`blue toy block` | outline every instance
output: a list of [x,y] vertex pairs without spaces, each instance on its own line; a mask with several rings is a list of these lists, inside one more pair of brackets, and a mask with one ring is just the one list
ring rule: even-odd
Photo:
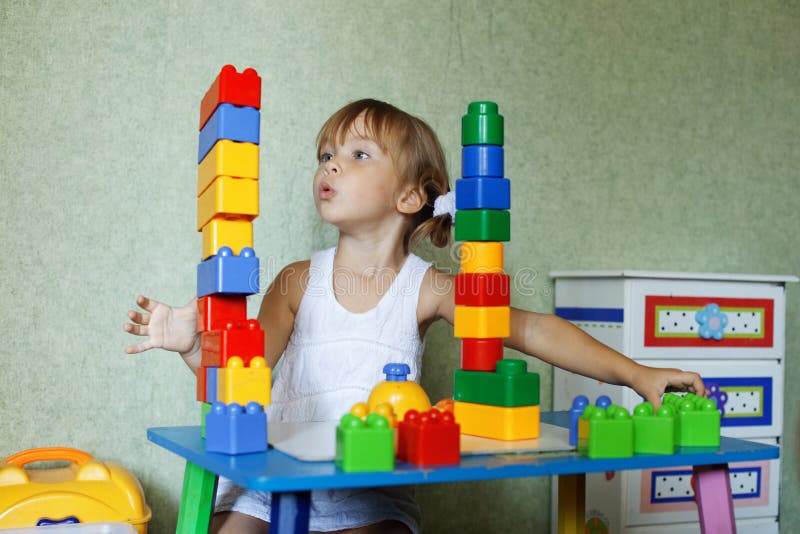
[[223,402],[215,402],[206,416],[206,423],[205,427],[206,439],[205,447],[207,452],[215,452],[227,454],[240,454],[256,452],[262,452],[267,450],[267,419],[262,406],[255,402],[249,402],[245,408],[235,402],[226,406]]
[[585,409],[589,405],[589,401],[587,397],[583,395],[580,395],[574,398],[570,411],[569,445],[576,446],[578,442],[578,422]]
[[218,401],[217,396],[217,386],[218,382],[217,378],[218,374],[217,375],[218,367],[205,367],[206,373],[206,403],[213,403]]
[[260,112],[252,107],[241,107],[228,103],[222,103],[218,107],[199,134],[198,159],[198,165],[218,140],[222,139],[259,144],[260,132]]
[[489,177],[500,178],[504,177],[504,150],[502,146],[481,144],[464,146],[462,150],[462,177],[466,178],[479,177]]
[[606,395],[602,395],[597,398],[597,399],[595,403],[595,406],[605,409],[607,409],[612,403],[611,399],[607,396]]
[[197,297],[200,298],[207,295],[216,294],[228,294],[249,295],[259,293],[259,260],[252,248],[244,247],[238,256],[234,255],[230,247],[224,246],[219,249],[217,254],[198,264],[197,271]]
[[482,209],[510,210],[510,180],[503,178],[491,178],[477,177],[466,179],[459,179],[455,181],[456,191],[456,210]]

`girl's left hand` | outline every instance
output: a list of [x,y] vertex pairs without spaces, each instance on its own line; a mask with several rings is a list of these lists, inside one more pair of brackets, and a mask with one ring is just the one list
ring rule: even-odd
[[678,369],[649,367],[640,365],[634,375],[631,386],[636,392],[653,405],[654,409],[660,408],[662,395],[669,390],[686,391],[701,396],[705,396],[706,392],[704,384],[701,378],[697,373]]

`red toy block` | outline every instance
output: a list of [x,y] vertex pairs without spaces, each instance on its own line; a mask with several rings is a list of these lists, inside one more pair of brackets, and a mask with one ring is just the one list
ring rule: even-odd
[[235,356],[242,358],[245,366],[249,366],[252,357],[264,357],[264,332],[260,327],[257,320],[252,319],[246,321],[226,324],[224,328],[219,330],[208,331],[201,333],[201,365],[208,367],[226,367],[229,358]]
[[398,429],[399,435],[397,456],[399,460],[421,466],[444,465],[458,464],[460,460],[460,427],[455,421],[452,413],[431,409],[430,411],[421,413],[415,410],[410,410],[406,412],[404,420],[399,423]]
[[196,397],[197,401],[206,402],[206,380],[207,374],[205,366],[200,366],[196,371],[197,384]]
[[227,323],[235,323],[247,320],[247,305],[246,296],[242,295],[229,295],[215,294],[202,297],[197,299],[197,332],[200,332],[223,329]]
[[458,273],[455,278],[455,305],[476,306],[510,306],[510,275],[499,273],[483,273]]
[[489,338],[485,339],[469,338],[463,338],[461,341],[461,369],[471,371],[480,371],[495,372],[496,362],[503,358],[503,338]]
[[220,103],[228,103],[240,106],[247,106],[260,109],[261,97],[261,79],[254,69],[248,68],[241,73],[237,72],[233,65],[225,65],[202,99],[199,128],[201,131]]

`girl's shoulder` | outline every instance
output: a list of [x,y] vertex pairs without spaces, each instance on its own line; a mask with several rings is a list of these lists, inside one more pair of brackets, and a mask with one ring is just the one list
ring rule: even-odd
[[311,261],[310,259],[293,262],[287,265],[278,273],[268,291],[268,293],[276,293],[285,299],[292,312],[296,312],[304,294],[308,284]]

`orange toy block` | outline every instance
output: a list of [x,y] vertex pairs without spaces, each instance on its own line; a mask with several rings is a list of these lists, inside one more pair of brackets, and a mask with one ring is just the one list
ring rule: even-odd
[[215,179],[221,176],[229,176],[239,178],[259,179],[259,146],[252,143],[245,143],[222,139],[215,144],[198,166],[198,188],[197,193],[199,197],[206,190]]
[[503,273],[503,242],[484,242],[470,241],[462,243],[460,251],[461,260],[460,273]]
[[197,228],[199,232],[213,218],[222,217],[233,218],[251,221],[259,215],[259,195],[258,180],[220,176],[198,197],[197,214]]
[[253,248],[253,237],[252,222],[244,219],[230,219],[219,217],[213,219],[202,228],[202,259],[205,260],[210,257],[216,255],[220,248],[224,246],[230,247],[234,255],[239,255],[242,249],[246,247]]
[[454,337],[461,338],[476,338],[481,339],[510,337],[510,307],[506,306],[479,307],[475,306],[455,306],[454,325]]
[[539,438],[540,416],[539,406],[502,407],[456,401],[454,401],[454,415],[456,420],[460,425],[462,434],[478,436],[508,441]]
[[217,400],[226,404],[237,403],[245,407],[250,402],[256,402],[262,405],[269,405],[271,394],[271,370],[262,356],[251,359],[249,367],[245,367],[243,360],[235,356],[228,359],[226,367],[220,368],[217,373],[218,386],[217,395]]

